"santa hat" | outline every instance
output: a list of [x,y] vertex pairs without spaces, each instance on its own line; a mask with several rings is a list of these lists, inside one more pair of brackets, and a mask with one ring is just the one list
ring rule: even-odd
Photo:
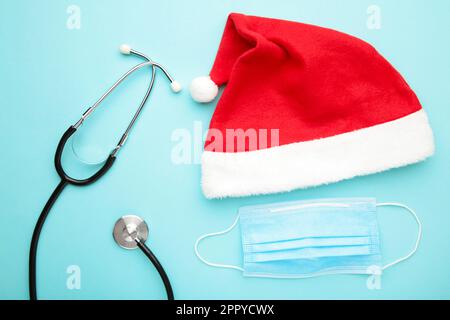
[[227,85],[213,115],[202,159],[202,188],[207,198],[233,197],[282,192],[330,183],[358,176],[370,174],[422,161],[434,153],[433,135],[425,112],[415,94],[402,77],[371,45],[359,39],[330,29],[294,22],[243,15],[234,13],[229,16],[215,61],[209,76],[194,79],[191,85],[191,96],[198,102],[211,102],[218,93],[218,86]]

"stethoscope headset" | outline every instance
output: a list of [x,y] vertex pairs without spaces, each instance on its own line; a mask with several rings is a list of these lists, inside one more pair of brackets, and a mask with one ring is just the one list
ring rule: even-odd
[[[61,180],[51,195],[44,207],[38,219],[33,233],[30,247],[29,264],[29,290],[30,300],[37,300],[36,279],[36,258],[39,238],[42,228],[49,213],[52,207],[64,189],[67,185],[80,186],[86,186],[92,184],[101,178],[111,168],[115,161],[119,151],[125,143],[134,125],[149,97],[155,81],[156,69],[160,69],[170,81],[170,85],[173,91],[177,93],[181,90],[181,86],[169,74],[160,64],[153,62],[150,58],[143,54],[130,48],[128,45],[122,45],[119,50],[124,54],[128,55],[132,54],[145,60],[146,61],[133,67],[115,82],[113,86],[106,91],[90,108],[85,111],[81,117],[75,124],[70,126],[62,136],[58,144],[55,155],[54,162],[56,170]],[[151,66],[152,74],[149,85],[144,97],[127,128],[116,145],[98,171],[85,179],[76,179],[68,175],[63,168],[61,161],[62,155],[66,144],[68,140],[80,127],[83,123],[108,96],[129,76],[135,72],[147,66]],[[132,249],[139,248],[149,259],[157,270],[164,284],[168,300],[174,300],[173,291],[168,277],[162,266],[156,257],[152,252],[145,244],[148,234],[148,229],[147,225],[141,218],[131,215],[120,218],[116,223],[113,233],[114,238],[121,247],[128,249]]]

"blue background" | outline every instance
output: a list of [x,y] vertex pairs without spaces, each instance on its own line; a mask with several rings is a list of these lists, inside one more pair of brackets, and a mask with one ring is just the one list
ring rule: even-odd
[[[205,131],[214,110],[214,105],[199,105],[191,101],[188,90],[174,96],[160,73],[150,100],[113,168],[100,182],[85,188],[68,187],[54,207],[43,230],[38,253],[38,292],[41,299],[163,299],[165,295],[157,273],[140,252],[123,250],[114,243],[111,233],[115,220],[125,214],[136,214],[146,218],[150,228],[149,244],[160,258],[172,280],[176,297],[180,299],[371,299],[450,298],[450,214],[449,209],[450,161],[450,41],[450,1],[371,0],[323,1],[98,1],[26,1],[0,1],[0,88],[1,104],[0,129],[0,198],[0,299],[24,299],[28,298],[27,271],[29,242],[38,215],[59,180],[53,166],[54,151],[61,134],[124,72],[140,59],[120,55],[117,50],[119,44],[127,42],[167,67],[186,88],[193,77],[207,74],[214,58],[228,13],[237,12],[294,20],[338,29],[369,41],[402,73],[418,95],[429,115],[436,139],[436,155],[424,163],[331,185],[285,194],[239,199],[208,201],[203,197],[200,187],[200,168],[199,164],[177,165],[171,161],[171,152],[177,142],[172,139],[173,130],[184,127],[192,133],[194,121],[201,121]],[[235,271],[209,268],[194,256],[193,245],[199,235],[227,227],[234,220],[238,207],[245,205],[313,198],[375,196],[380,201],[402,201],[418,211],[424,226],[423,240],[417,253],[409,260],[388,270],[382,277],[382,290],[367,290],[365,276],[340,275],[300,280],[249,279]],[[98,148],[116,142],[145,90],[148,72],[143,71],[136,75],[108,100],[86,124],[79,138]],[[385,209],[379,214],[384,257],[386,263],[405,254],[412,248],[417,230],[413,220],[401,210]],[[240,264],[239,230],[235,230],[222,238],[207,240],[200,250],[212,260]],[[370,31],[366,25],[368,7],[377,4],[382,10],[382,29]],[[73,3],[81,8],[81,30],[71,30],[66,27],[67,7]],[[66,289],[67,269],[71,264],[81,267],[81,290]],[[78,164],[68,150],[65,161],[73,174],[86,174],[87,169]]]

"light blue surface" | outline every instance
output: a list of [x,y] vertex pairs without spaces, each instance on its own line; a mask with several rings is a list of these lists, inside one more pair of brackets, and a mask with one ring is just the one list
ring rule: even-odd
[[[361,37],[376,46],[399,70],[417,93],[429,115],[436,138],[436,155],[424,163],[380,174],[313,189],[271,196],[209,201],[201,195],[199,165],[175,165],[171,160],[171,153],[176,143],[170,138],[175,129],[184,128],[193,131],[194,121],[201,121],[205,130],[215,107],[198,105],[191,101],[187,90],[174,96],[160,73],[150,101],[111,171],[100,182],[85,188],[68,187],[54,207],[43,230],[38,253],[38,294],[44,299],[157,299],[164,298],[164,291],[156,272],[140,252],[123,250],[114,243],[111,233],[115,220],[122,215],[133,213],[146,218],[150,228],[149,244],[160,258],[172,280],[176,297],[180,299],[369,299],[450,298],[450,214],[449,210],[450,170],[450,41],[450,1],[377,0],[317,1],[105,1],[80,0],[68,1],[8,1],[0,1],[0,95],[1,99],[0,134],[1,165],[0,254],[0,299],[24,299],[28,297],[27,272],[29,241],[38,215],[59,180],[53,166],[54,151],[61,134],[124,72],[139,59],[121,56],[117,50],[119,44],[126,41],[166,66],[186,88],[194,76],[207,74],[212,63],[228,13],[237,12],[295,20],[334,28]],[[193,243],[200,234],[223,229],[233,222],[239,206],[301,199],[372,196],[379,200],[404,202],[417,210],[423,222],[424,236],[417,254],[407,261],[387,271],[383,277],[381,290],[367,290],[366,277],[341,275],[299,280],[246,279],[239,272],[209,268],[198,261],[193,252]],[[93,144],[106,141],[100,132],[114,132],[112,142],[116,142],[145,90],[147,72],[140,72],[104,105],[84,129],[91,134]],[[379,216],[384,260],[389,262],[407,253],[415,241],[416,227],[412,219],[401,210],[385,209]],[[210,240],[201,246],[202,253],[217,261],[240,264],[239,231],[235,230],[224,237]],[[366,9],[372,4],[378,5],[382,11],[382,29],[368,30]],[[72,4],[81,7],[81,30],[68,30],[66,8]],[[67,269],[71,264],[81,267],[81,290],[66,289]]]

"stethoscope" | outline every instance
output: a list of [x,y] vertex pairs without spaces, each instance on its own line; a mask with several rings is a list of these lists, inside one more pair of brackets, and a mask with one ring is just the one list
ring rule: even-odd
[[[39,238],[42,228],[49,213],[52,207],[64,189],[67,185],[82,186],[90,185],[98,180],[111,168],[115,161],[118,153],[127,140],[131,130],[140,114],[150,95],[154,84],[157,68],[163,72],[170,82],[171,89],[176,93],[180,91],[181,87],[160,64],[153,62],[150,58],[143,54],[130,48],[128,45],[122,45],[119,50],[124,54],[129,55],[131,54],[142,58],[146,61],[137,65],[132,68],[116,81],[90,108],[86,110],[78,121],[74,125],[70,126],[62,136],[58,144],[55,155],[54,162],[56,170],[61,180],[51,195],[44,207],[38,219],[33,233],[30,247],[29,264],[29,294],[31,300],[37,300],[36,279],[36,257]],[[69,176],[64,170],[61,161],[63,151],[68,140],[78,129],[83,123],[108,96],[129,76],[138,70],[148,66],[152,66],[152,75],[150,83],[144,97],[127,128],[116,145],[98,171],[86,179],[76,179]],[[143,220],[136,216],[126,216],[119,219],[114,230],[114,238],[118,244],[125,248],[129,249],[140,248],[155,266],[163,281],[166,289],[168,299],[173,300],[173,292],[168,278],[166,273],[156,257],[145,244],[147,238],[148,232],[147,226]]]

